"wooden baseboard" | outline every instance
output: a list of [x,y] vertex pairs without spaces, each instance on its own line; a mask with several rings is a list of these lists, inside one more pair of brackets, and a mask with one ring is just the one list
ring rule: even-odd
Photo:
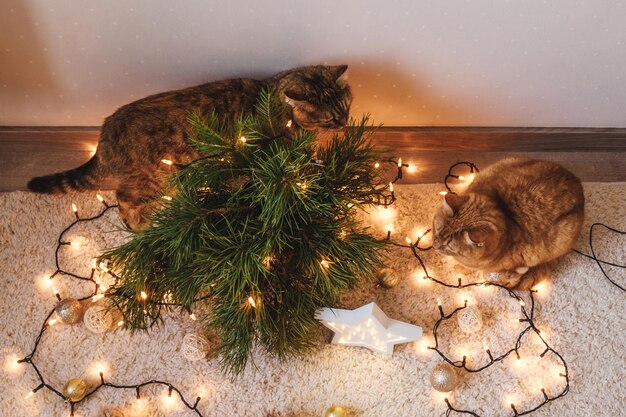
[[[389,148],[394,156],[401,156],[405,162],[417,165],[417,172],[404,178],[402,183],[428,183],[441,182],[450,165],[458,161],[471,161],[482,167],[508,156],[526,156],[554,161],[562,164],[586,182],[609,182],[626,181],[626,129],[618,128],[603,129],[589,128],[530,128],[421,127],[384,127],[377,130],[374,139],[377,146]],[[25,190],[27,181],[32,177],[48,174],[73,168],[87,161],[95,150],[99,135],[99,127],[0,127],[0,191]]]

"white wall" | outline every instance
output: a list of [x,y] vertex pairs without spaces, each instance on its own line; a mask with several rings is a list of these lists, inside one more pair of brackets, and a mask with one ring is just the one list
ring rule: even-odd
[[354,113],[371,112],[377,121],[392,125],[626,126],[626,1],[614,0],[449,0],[427,1],[353,0],[264,1],[166,0],[2,0],[0,7],[0,125],[97,125],[118,106],[152,93],[228,77],[265,76],[290,67],[313,63],[349,63],[355,96]]

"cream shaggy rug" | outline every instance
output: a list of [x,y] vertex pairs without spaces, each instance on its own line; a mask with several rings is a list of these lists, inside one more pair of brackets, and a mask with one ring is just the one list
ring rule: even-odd
[[[287,416],[320,416],[332,403],[349,407],[354,416],[375,417],[442,416],[446,411],[442,395],[436,395],[429,382],[429,372],[440,360],[437,355],[424,349],[431,339],[431,328],[438,315],[435,301],[440,298],[446,312],[459,305],[465,297],[480,309],[484,322],[482,330],[467,336],[458,331],[455,320],[442,329],[442,347],[456,360],[466,353],[472,365],[486,360],[483,342],[497,355],[511,348],[519,329],[519,306],[498,289],[447,290],[433,283],[424,284],[415,273],[418,265],[407,249],[393,250],[388,261],[401,275],[401,284],[392,289],[368,288],[345,295],[342,307],[353,308],[375,300],[390,317],[422,326],[426,337],[420,342],[399,346],[391,358],[364,349],[322,345],[316,353],[282,364],[256,351],[253,363],[239,379],[231,380],[220,372],[217,359],[190,363],[179,353],[183,336],[197,325],[185,315],[169,315],[164,325],[148,334],[120,331],[98,335],[90,333],[83,325],[58,325],[45,334],[36,358],[44,377],[59,390],[68,378],[80,377],[96,383],[98,365],[104,365],[106,378],[119,384],[158,379],[173,382],[189,399],[202,395],[200,409],[205,416],[262,416],[269,412]],[[54,270],[54,246],[59,232],[73,219],[70,206],[72,196],[54,197],[17,192],[0,195],[0,336],[1,352],[6,361],[0,384],[0,414],[5,417],[44,416],[68,416],[68,406],[45,389],[28,399],[23,397],[38,384],[31,367],[15,365],[15,358],[29,353],[46,313],[55,305],[55,297],[45,285],[47,275]],[[594,262],[572,253],[568,255],[558,270],[555,279],[538,295],[537,322],[553,347],[563,355],[569,365],[571,393],[536,412],[536,416],[622,416],[626,407],[626,320],[623,295],[603,278]],[[559,369],[550,359],[538,360],[537,344],[531,341],[523,346],[521,363],[509,359],[477,375],[466,375],[457,390],[448,395],[455,406],[476,411],[483,416],[512,416],[511,401],[522,411],[542,401],[541,386],[551,395],[562,389],[563,379],[558,376]],[[146,391],[141,409],[134,402],[134,392],[104,388],[77,409],[76,416],[102,416],[105,410],[118,407],[128,416],[192,416],[178,402],[163,404],[163,389]],[[400,242],[428,226],[439,197],[440,185],[399,186],[393,237]],[[120,233],[109,233],[117,222],[117,212],[79,229],[75,235],[83,241],[82,250],[74,251],[68,247],[62,260],[65,269],[87,273],[100,250],[120,242],[123,237]],[[587,226],[596,220],[626,230],[626,183],[584,185],[587,198]],[[597,250],[600,257],[624,264],[626,257],[626,238],[597,231]],[[424,257],[433,275],[455,283],[457,276],[450,262],[429,251]],[[81,296],[88,289],[70,278],[58,278],[55,283],[63,296]],[[74,198],[82,214],[95,214],[101,207],[93,194],[80,194]],[[588,253],[586,231],[576,246]],[[624,271],[612,271],[624,283]]]

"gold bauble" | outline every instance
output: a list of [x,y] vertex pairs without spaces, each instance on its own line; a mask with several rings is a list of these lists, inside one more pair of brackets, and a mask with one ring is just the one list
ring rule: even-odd
[[458,377],[456,371],[454,367],[446,363],[440,363],[435,366],[431,373],[430,378],[430,382],[434,389],[440,392],[449,392],[456,388],[458,384]]
[[75,378],[67,381],[63,388],[63,394],[67,402],[77,402],[83,399],[87,393],[88,388],[86,382],[81,379]]
[[58,317],[59,321],[65,324],[75,324],[81,321],[83,317],[83,310],[81,302],[75,299],[70,298],[59,301],[55,308],[57,319]]
[[391,288],[396,286],[399,282],[399,277],[395,270],[391,268],[381,268],[376,274],[376,278],[379,285],[385,288]]
[[346,409],[340,406],[336,406],[334,405],[329,408],[325,411],[324,417],[348,417],[348,413]]

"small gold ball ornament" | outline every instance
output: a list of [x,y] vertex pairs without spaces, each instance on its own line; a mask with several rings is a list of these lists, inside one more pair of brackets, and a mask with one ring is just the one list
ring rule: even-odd
[[59,321],[65,324],[75,324],[81,321],[83,317],[83,308],[81,302],[77,300],[72,298],[60,300],[55,308],[56,314]]
[[63,388],[63,394],[67,402],[77,402],[83,399],[87,393],[88,388],[86,382],[81,379],[75,378],[67,381]]
[[397,273],[394,269],[390,268],[381,268],[376,274],[376,278],[379,285],[385,288],[392,288],[396,286],[399,282],[399,277]]
[[348,413],[346,409],[340,406],[333,405],[325,411],[324,417],[348,417]]
[[430,382],[434,389],[440,392],[449,392],[456,388],[458,384],[458,377],[456,371],[454,367],[446,363],[440,363],[435,366],[432,371],[430,377]]

